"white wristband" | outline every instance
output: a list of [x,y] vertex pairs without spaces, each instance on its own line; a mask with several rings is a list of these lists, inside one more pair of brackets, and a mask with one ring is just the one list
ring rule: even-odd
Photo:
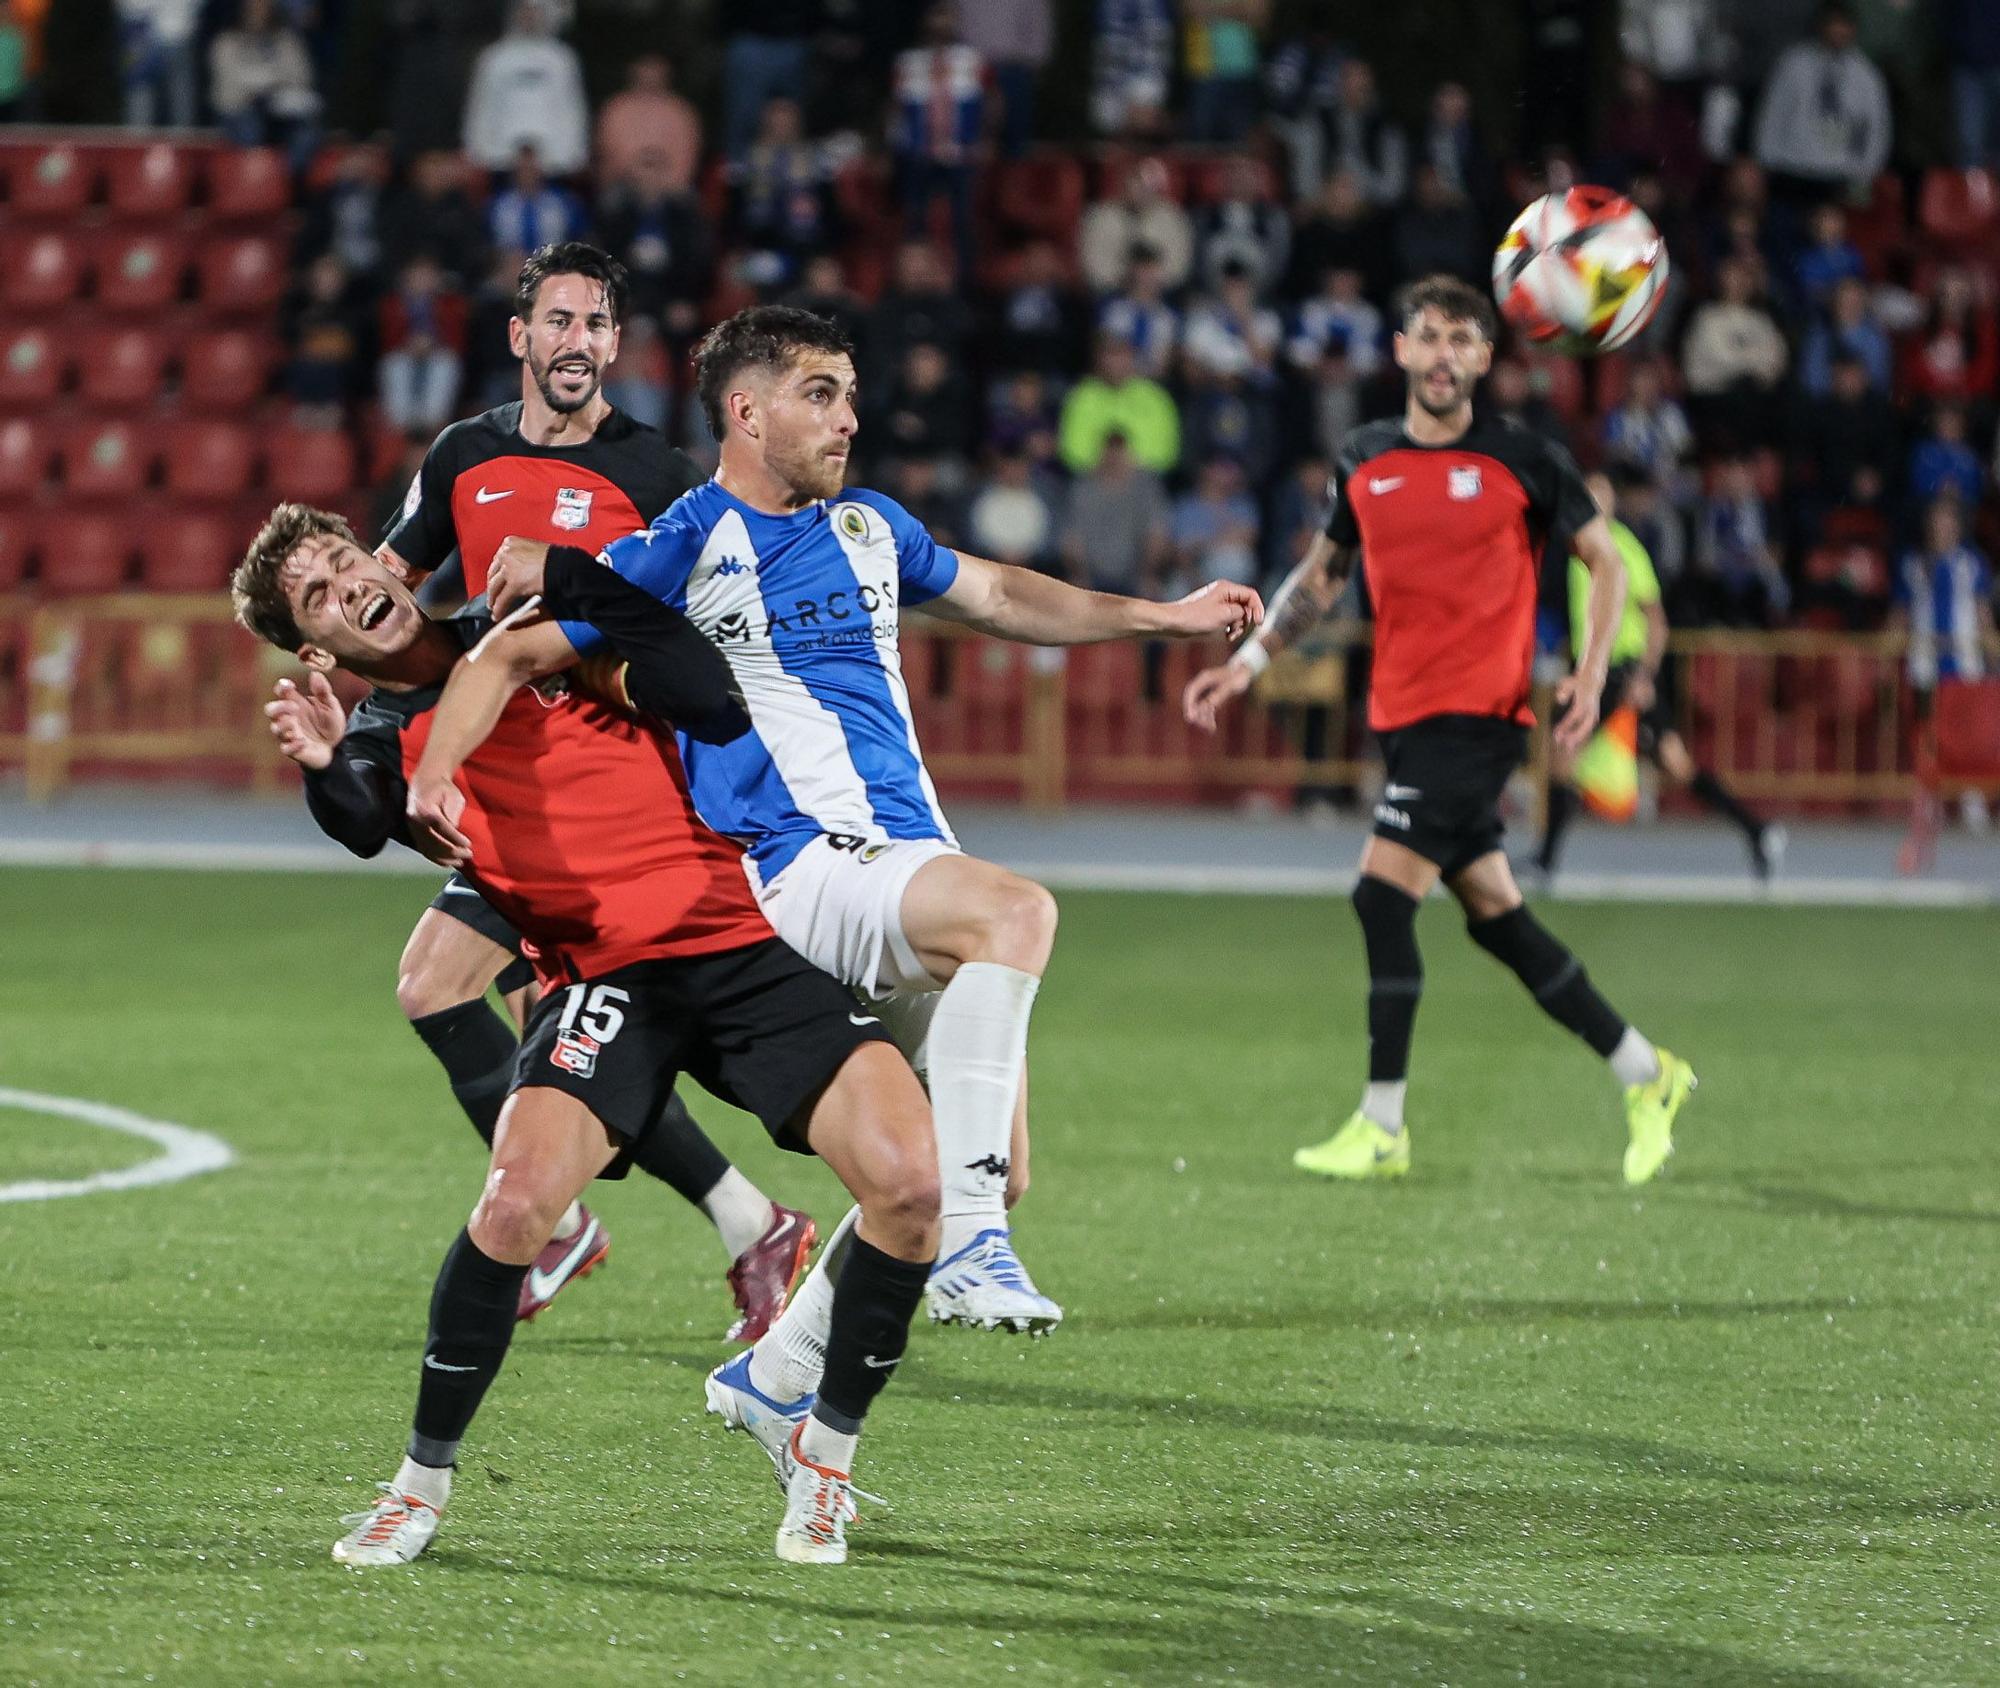
[[1246,668],[1253,679],[1262,674],[1270,665],[1272,658],[1271,654],[1261,641],[1253,638],[1239,647],[1231,659]]

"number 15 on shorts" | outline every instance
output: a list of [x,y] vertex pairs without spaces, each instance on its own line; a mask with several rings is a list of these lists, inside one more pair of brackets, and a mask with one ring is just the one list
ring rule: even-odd
[[616,986],[579,984],[565,987],[565,999],[557,1025],[557,1035],[550,1056],[552,1063],[580,1078],[592,1077],[601,1048],[613,1040],[625,1023],[625,1011],[620,1005],[630,1003],[630,993]]

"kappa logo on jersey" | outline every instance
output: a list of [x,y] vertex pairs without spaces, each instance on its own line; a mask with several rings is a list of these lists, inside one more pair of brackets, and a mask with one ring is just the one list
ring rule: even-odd
[[557,490],[555,506],[551,519],[556,528],[566,530],[579,530],[588,526],[590,521],[593,493],[588,489],[561,488]]
[[749,567],[734,557],[726,557],[719,563],[714,572],[717,576],[739,576],[749,574]]
[[598,1040],[581,1031],[571,1029],[559,1033],[550,1057],[551,1063],[583,1079],[593,1076],[601,1046]]
[[1451,467],[1448,474],[1448,497],[1453,500],[1464,501],[1474,499],[1481,495],[1482,487],[1481,469],[1475,465]]

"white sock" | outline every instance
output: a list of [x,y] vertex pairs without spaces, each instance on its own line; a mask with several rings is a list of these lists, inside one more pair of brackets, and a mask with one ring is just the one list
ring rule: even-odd
[[1360,1109],[1363,1115],[1393,1135],[1402,1132],[1404,1103],[1407,1081],[1375,1082],[1366,1083]]
[[813,1414],[808,1414],[799,1437],[799,1450],[812,1463],[851,1475],[859,1433],[843,1433],[833,1429]]
[[574,1237],[585,1221],[584,1211],[580,1202],[572,1201],[552,1234],[552,1241],[567,1241]]
[[1626,1087],[1651,1083],[1659,1078],[1661,1069],[1656,1050],[1636,1028],[1628,1025],[1619,1043],[1609,1056],[1609,1065],[1619,1083]]
[[928,1075],[940,1160],[942,1233],[939,1258],[948,1258],[984,1228],[1007,1228],[1005,1193],[1014,1113],[1027,1046],[1028,1024],[1040,981],[1034,974],[993,963],[963,964],[940,997],[927,1040]]
[[394,1479],[396,1488],[425,1502],[441,1512],[449,1500],[453,1474],[451,1467],[434,1467],[420,1464],[406,1455]]
[[731,1165],[701,1202],[702,1209],[715,1225],[725,1248],[733,1261],[757,1242],[774,1221],[774,1204],[735,1167]]
[[823,1373],[836,1279],[846,1257],[846,1245],[861,1214],[857,1205],[846,1214],[822,1250],[819,1259],[773,1326],[751,1349],[749,1365],[750,1379],[756,1389],[774,1401],[790,1402],[808,1394],[816,1394]]

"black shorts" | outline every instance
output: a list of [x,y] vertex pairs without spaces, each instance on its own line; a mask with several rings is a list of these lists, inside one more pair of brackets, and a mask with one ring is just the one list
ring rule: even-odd
[[[1637,753],[1649,759],[1656,759],[1660,736],[1675,729],[1662,677],[1655,679],[1655,694],[1653,702],[1647,709],[1639,712],[1636,741]],[[1627,692],[1637,673],[1637,664],[1626,661],[1611,668],[1608,674],[1600,708],[1600,720],[1607,718],[1623,704]]]
[[1498,802],[1511,776],[1526,758],[1527,730],[1511,721],[1488,717],[1441,714],[1380,734],[1387,778],[1374,814],[1374,835],[1403,845],[1435,864],[1447,879],[1499,846],[1504,830]]
[[645,961],[547,992],[528,1017],[511,1089],[551,1087],[582,1100],[602,1123],[629,1142],[638,1140],[659,1115],[679,1074],[685,1072],[713,1094],[757,1116],[780,1147],[809,1154],[799,1116],[857,1047],[890,1038],[879,1020],[860,1007],[849,991],[776,938],[715,954]]
[[533,968],[521,955],[522,940],[519,933],[462,875],[454,873],[428,906],[453,918],[512,954],[514,958],[503,970],[496,981],[503,994],[509,994],[533,981]]

